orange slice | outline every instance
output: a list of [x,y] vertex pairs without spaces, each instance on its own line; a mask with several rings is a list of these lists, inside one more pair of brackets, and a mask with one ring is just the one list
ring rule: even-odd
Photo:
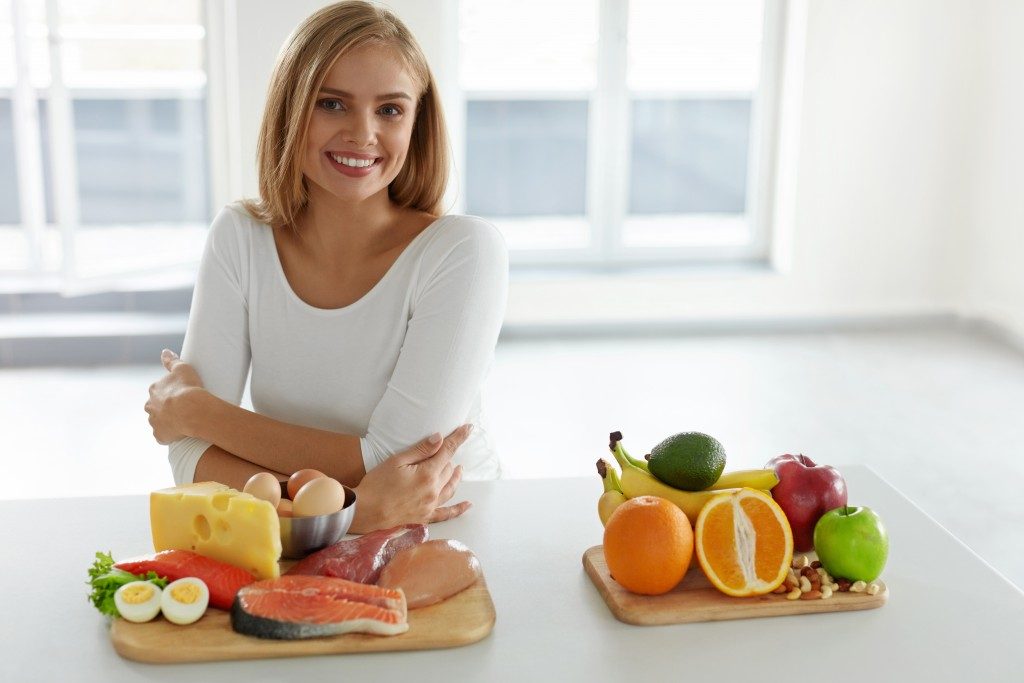
[[695,544],[698,561],[710,582],[724,594],[740,597],[767,594],[783,583],[792,560],[793,540],[790,525],[783,511],[770,496],[758,490],[746,488],[715,496],[701,510],[695,526]]

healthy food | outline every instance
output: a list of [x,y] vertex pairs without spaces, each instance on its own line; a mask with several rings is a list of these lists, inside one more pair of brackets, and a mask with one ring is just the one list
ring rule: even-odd
[[772,490],[772,496],[783,510],[792,528],[795,550],[804,552],[814,548],[813,535],[815,524],[826,511],[847,505],[847,486],[842,476],[835,467],[817,464],[807,456],[785,454],[768,461],[766,467],[774,469],[780,481]]
[[179,486],[153,492],[150,496],[150,514],[154,549],[158,551],[173,549],[192,550],[202,555],[246,570],[260,579],[278,577],[281,552],[280,524],[275,507],[266,501],[216,482],[204,482]]
[[259,499],[267,501],[276,508],[282,499],[280,482],[274,475],[268,472],[261,472],[251,476],[244,486],[243,492],[250,494]]
[[605,559],[612,578],[630,592],[647,595],[659,595],[670,591],[682,580],[688,569],[694,548],[694,538],[690,523],[685,514],[675,505],[666,499],[653,496],[640,496],[624,502],[612,514],[605,528],[603,540]]
[[317,477],[307,482],[300,487],[292,500],[293,504],[292,511],[295,517],[315,516],[332,514],[342,509],[345,501],[345,493],[344,488],[337,480],[327,477]]
[[793,539],[789,524],[782,509],[769,495],[755,489],[743,489],[737,492],[719,494],[702,509],[695,526],[695,545],[699,563],[710,582],[723,593],[738,597],[758,595],[772,592],[785,580],[792,559]]
[[343,633],[358,632],[380,635],[396,635],[408,630],[406,600],[401,590],[389,589],[330,577],[299,575],[257,582],[245,587],[239,592],[231,610],[232,628],[237,632],[262,638],[281,639],[298,639],[338,635]]
[[118,588],[114,595],[114,601],[119,615],[126,620],[136,623],[150,622],[160,612],[162,591],[159,587],[148,581],[133,581]]
[[300,488],[310,481],[317,478],[326,477],[326,475],[318,470],[306,468],[298,470],[291,475],[287,484],[288,499],[294,500]]
[[237,592],[244,586],[256,581],[257,577],[242,568],[187,550],[166,550],[147,556],[116,562],[115,567],[134,574],[153,572],[172,581],[188,577],[197,577],[205,583],[209,590],[209,604],[220,609],[229,609]]
[[854,581],[872,582],[881,575],[887,560],[889,547],[888,535],[881,519],[874,511],[866,507],[843,506],[829,511],[818,520],[813,532],[814,546],[822,565],[830,574]]
[[693,492],[676,489],[661,481],[631,461],[626,455],[623,449],[621,432],[613,432],[610,436],[610,448],[621,468],[620,482],[623,494],[630,499],[646,495],[656,496],[667,499],[679,507],[686,515],[688,519],[695,520],[699,514],[702,507],[716,495],[722,492],[718,490],[698,491]]
[[790,600],[831,599],[836,593],[843,592],[877,594],[881,589],[881,585],[873,582],[869,585],[863,581],[853,582],[846,578],[834,577],[826,571],[819,560],[811,560],[805,555],[795,555],[785,581],[773,592],[783,594]]
[[648,468],[651,474],[663,482],[674,488],[687,491],[700,491],[712,486],[720,477],[726,465],[726,453],[721,443],[713,437],[699,432],[682,432],[666,438],[652,449],[648,461]]
[[167,620],[177,625],[187,625],[195,622],[201,618],[205,612],[209,603],[210,596],[208,588],[204,581],[196,577],[185,577],[172,582],[164,589],[159,603],[160,609]]
[[749,470],[736,470],[723,473],[715,483],[708,488],[708,490],[720,490],[738,488],[751,488],[763,490],[772,490],[780,482],[777,475],[773,469],[753,469]]
[[115,567],[111,553],[95,552],[95,562],[88,571],[91,592],[87,599],[103,614],[112,617],[120,616],[115,599],[116,592],[124,585],[142,580],[149,582],[159,589],[167,586],[167,579],[161,577],[154,572],[148,571],[141,574],[137,574]]
[[627,500],[621,489],[621,484],[617,470],[607,460],[599,459],[596,464],[598,473],[602,480],[604,491],[598,501],[598,512],[602,525],[606,525],[609,518],[616,508]]
[[462,591],[476,583],[482,574],[480,564],[473,552],[464,544],[454,540],[440,539],[417,544],[398,552],[384,567],[376,584],[384,588],[401,589],[405,595],[408,608],[415,609],[438,603]]
[[366,534],[356,539],[340,541],[308,556],[294,565],[287,571],[286,575],[318,575],[336,577],[362,583],[376,583],[383,568],[397,552],[427,540],[428,530],[424,524],[407,524]]

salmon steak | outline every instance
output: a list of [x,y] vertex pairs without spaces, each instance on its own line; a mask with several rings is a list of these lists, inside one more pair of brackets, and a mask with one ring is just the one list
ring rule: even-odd
[[426,541],[429,532],[425,524],[407,524],[387,529],[375,531],[354,539],[340,541],[308,556],[294,565],[287,571],[286,575],[319,575],[340,578],[367,584],[376,583],[382,570],[396,553]]
[[244,569],[199,554],[188,550],[164,550],[148,556],[129,559],[115,563],[115,567],[134,574],[145,574],[150,571],[171,581],[187,577],[196,577],[202,579],[209,589],[209,605],[224,610],[230,609],[236,594],[242,587],[256,581],[256,577]]
[[255,582],[241,589],[235,598],[231,611],[231,626],[236,632],[261,638],[286,640],[333,636],[348,633],[366,633],[378,635],[397,635],[408,630],[406,599],[401,589],[388,589],[332,577],[297,575]]

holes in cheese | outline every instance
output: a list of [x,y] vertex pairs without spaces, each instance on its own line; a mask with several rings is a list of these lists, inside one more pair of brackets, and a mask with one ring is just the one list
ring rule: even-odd
[[211,530],[209,522],[205,515],[197,515],[192,526],[199,539],[204,541],[209,539],[211,532]]
[[279,577],[278,561],[281,554],[280,525],[276,511],[272,504],[215,482],[202,482],[152,492],[149,500],[154,550],[187,549],[250,571],[261,579]]

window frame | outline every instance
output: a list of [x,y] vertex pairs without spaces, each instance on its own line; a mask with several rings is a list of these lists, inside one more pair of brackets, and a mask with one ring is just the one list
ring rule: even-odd
[[[229,172],[225,150],[237,134],[230,134],[223,97],[214,103],[225,79],[225,39],[209,29],[213,26],[232,25],[226,0],[203,0],[200,25],[148,26],[143,35],[131,36],[140,40],[155,37],[165,40],[202,40],[204,79],[171,76],[163,82],[140,87],[109,86],[99,81],[71,87],[65,83],[61,58],[64,40],[100,40],[123,33],[108,26],[63,26],[59,16],[58,0],[46,0],[45,20],[47,33],[57,38],[48,40],[50,83],[44,87],[30,83],[26,41],[19,56],[12,44],[16,73],[12,86],[0,86],[0,93],[12,100],[12,124],[15,136],[27,134],[33,141],[15,153],[21,221],[12,225],[24,231],[29,251],[28,268],[0,268],[0,290],[56,290],[71,295],[116,289],[142,289],[191,285],[200,256],[151,266],[117,268],[98,274],[83,274],[77,247],[80,222],[78,179],[72,99],[150,99],[167,96],[206,100],[207,145],[199,152],[207,156],[212,208],[229,192],[225,177]],[[46,99],[54,213],[52,221],[46,222],[42,163],[44,155],[38,114],[40,101]],[[26,16],[18,10],[23,0],[12,0],[10,20],[15,42],[30,36]],[[60,269],[54,270],[45,263],[43,242],[54,235],[55,229],[60,238]],[[210,216],[199,222],[169,222],[165,225],[206,231]]]
[[[598,0],[597,83],[592,91],[468,90],[453,78],[457,93],[453,99],[460,108],[453,136],[459,138],[458,168],[467,168],[466,120],[469,100],[531,100],[585,99],[589,102],[585,216],[581,218],[590,228],[589,246],[576,248],[510,249],[510,264],[519,271],[540,268],[595,270],[748,263],[761,266],[770,259],[775,196],[781,78],[784,49],[784,29],[787,0],[764,0],[759,85],[752,98],[747,175],[746,213],[740,214],[749,226],[749,239],[742,244],[648,247],[626,246],[629,194],[628,178],[631,149],[631,101],[648,95],[663,98],[672,97],[673,91],[629,91],[627,81],[629,1],[625,0]],[[524,218],[494,218],[483,216],[502,226],[528,220]],[[461,192],[454,210],[465,211],[465,199]],[[686,220],[683,215],[664,215],[666,221]],[[708,93],[674,93],[690,98]],[[581,219],[559,218],[567,222]]]

